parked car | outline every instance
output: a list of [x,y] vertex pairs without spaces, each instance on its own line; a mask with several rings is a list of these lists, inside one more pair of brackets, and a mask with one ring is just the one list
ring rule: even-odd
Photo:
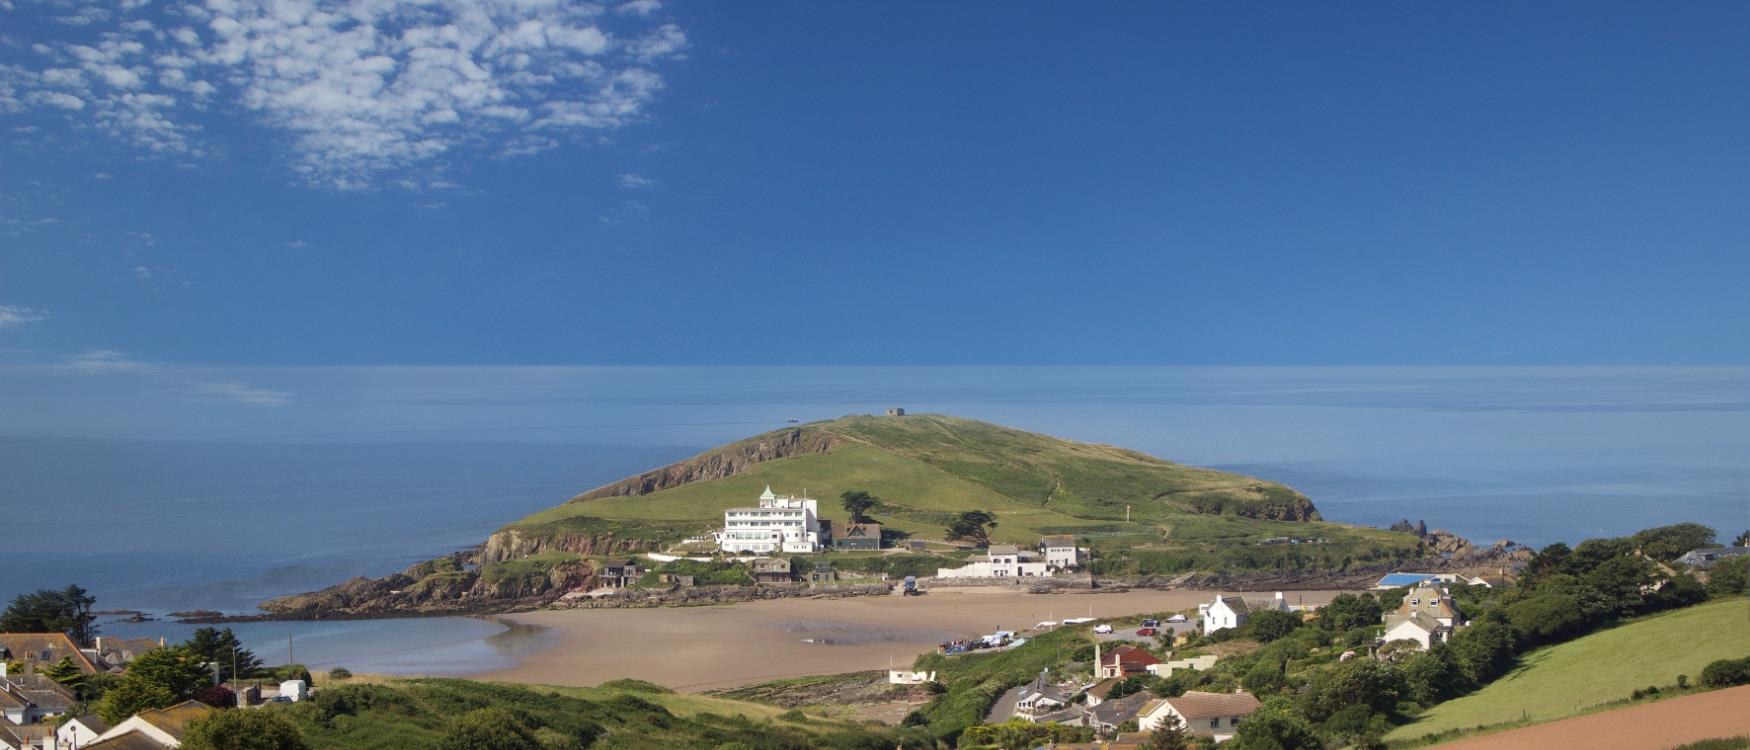
[[1111,634],[1114,630],[1110,624],[1103,624],[1098,625],[1093,628],[1093,632],[1097,634]]
[[1145,627],[1136,631],[1136,635],[1141,636],[1155,636],[1159,632],[1153,627]]
[[1161,625],[1158,619],[1144,619],[1141,623],[1141,627],[1146,628],[1157,628]]

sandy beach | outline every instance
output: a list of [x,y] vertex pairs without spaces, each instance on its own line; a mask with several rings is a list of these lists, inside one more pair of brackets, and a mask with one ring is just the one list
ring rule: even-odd
[[[550,628],[545,648],[525,656],[516,668],[476,675],[480,679],[587,687],[625,677],[647,680],[689,693],[781,678],[905,666],[944,640],[987,633],[1000,629],[1022,631],[1041,621],[1087,616],[1108,617],[1189,609],[1211,598],[1212,592],[1190,590],[1036,594],[990,589],[936,590],[923,597],[884,596],[818,600],[784,599],[705,607],[538,611],[504,617],[511,622]],[[1285,594],[1291,603],[1324,604],[1341,591],[1298,591]]]

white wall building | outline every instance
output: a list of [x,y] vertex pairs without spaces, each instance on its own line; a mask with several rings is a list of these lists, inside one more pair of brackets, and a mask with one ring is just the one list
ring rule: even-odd
[[769,486],[762,493],[757,507],[732,508],[725,511],[725,527],[716,537],[723,552],[764,554],[779,553],[811,553],[820,551],[822,545],[817,499],[776,495]]
[[1080,566],[1080,554],[1073,535],[1050,535],[1041,538],[1040,548],[1047,564],[1058,569],[1073,569]]
[[1001,578],[1048,577],[1052,575],[1050,565],[1045,562],[1022,562],[1020,550],[1014,545],[991,545],[987,551],[987,561],[977,562],[956,568],[938,568],[936,578]]
[[1251,614],[1261,611],[1272,610],[1286,612],[1291,611],[1282,592],[1276,592],[1273,599],[1257,597],[1229,596],[1218,595],[1213,602],[1198,605],[1205,635],[1224,629],[1243,626],[1249,621]]

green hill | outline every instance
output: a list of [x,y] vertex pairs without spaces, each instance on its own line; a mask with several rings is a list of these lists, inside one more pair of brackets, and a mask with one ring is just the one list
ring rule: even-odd
[[1408,739],[1434,733],[1519,721],[1545,722],[1574,715],[1591,706],[1628,698],[1636,688],[1674,685],[1679,674],[1695,679],[1706,664],[1717,659],[1750,657],[1750,627],[1746,627],[1746,603],[1738,597],[1652,616],[1524,655],[1516,669],[1475,693],[1439,704],[1416,721],[1396,729],[1388,739]]
[[[1236,474],[1182,465],[1126,449],[1071,441],[942,414],[899,417],[852,416],[765,433],[580,495],[566,504],[530,516],[508,526],[524,539],[593,534],[660,544],[707,533],[721,522],[724,509],[750,505],[767,485],[782,494],[802,494],[821,499],[824,517],[843,518],[836,499],[845,490],[866,490],[882,499],[874,515],[890,528],[923,539],[940,539],[948,519],[963,510],[992,511],[999,519],[994,539],[1032,545],[1041,534],[1070,533],[1092,540],[1106,553],[1095,558],[1109,572],[1163,572],[1196,568],[1338,567],[1347,563],[1399,559],[1416,553],[1416,539],[1409,535],[1321,522],[1312,501],[1284,485]],[[1312,544],[1260,544],[1273,536],[1323,540]]]

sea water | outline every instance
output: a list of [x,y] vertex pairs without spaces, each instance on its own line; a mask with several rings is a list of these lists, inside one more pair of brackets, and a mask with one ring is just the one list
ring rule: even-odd
[[[944,412],[1280,480],[1308,494],[1328,520],[1375,525],[1418,519],[1485,542],[1504,538],[1535,545],[1622,533],[1684,519],[1707,523],[1730,539],[1750,524],[1750,368],[746,367],[386,367],[382,368],[253,368],[224,375],[293,394],[288,405],[250,408],[181,402],[141,389],[0,368],[0,519],[9,555],[0,570],[0,596],[76,582],[93,591],[103,609],[248,611],[266,597],[316,588],[357,575],[378,576],[477,542],[505,523],[595,486],[741,437],[788,424],[902,406],[913,412]],[[300,660],[370,671],[463,673],[500,667],[540,639],[483,619],[429,618],[345,623],[257,623],[238,626],[246,641],[265,656],[283,655],[289,632]],[[114,634],[182,637],[187,627],[160,622],[109,625]]]

